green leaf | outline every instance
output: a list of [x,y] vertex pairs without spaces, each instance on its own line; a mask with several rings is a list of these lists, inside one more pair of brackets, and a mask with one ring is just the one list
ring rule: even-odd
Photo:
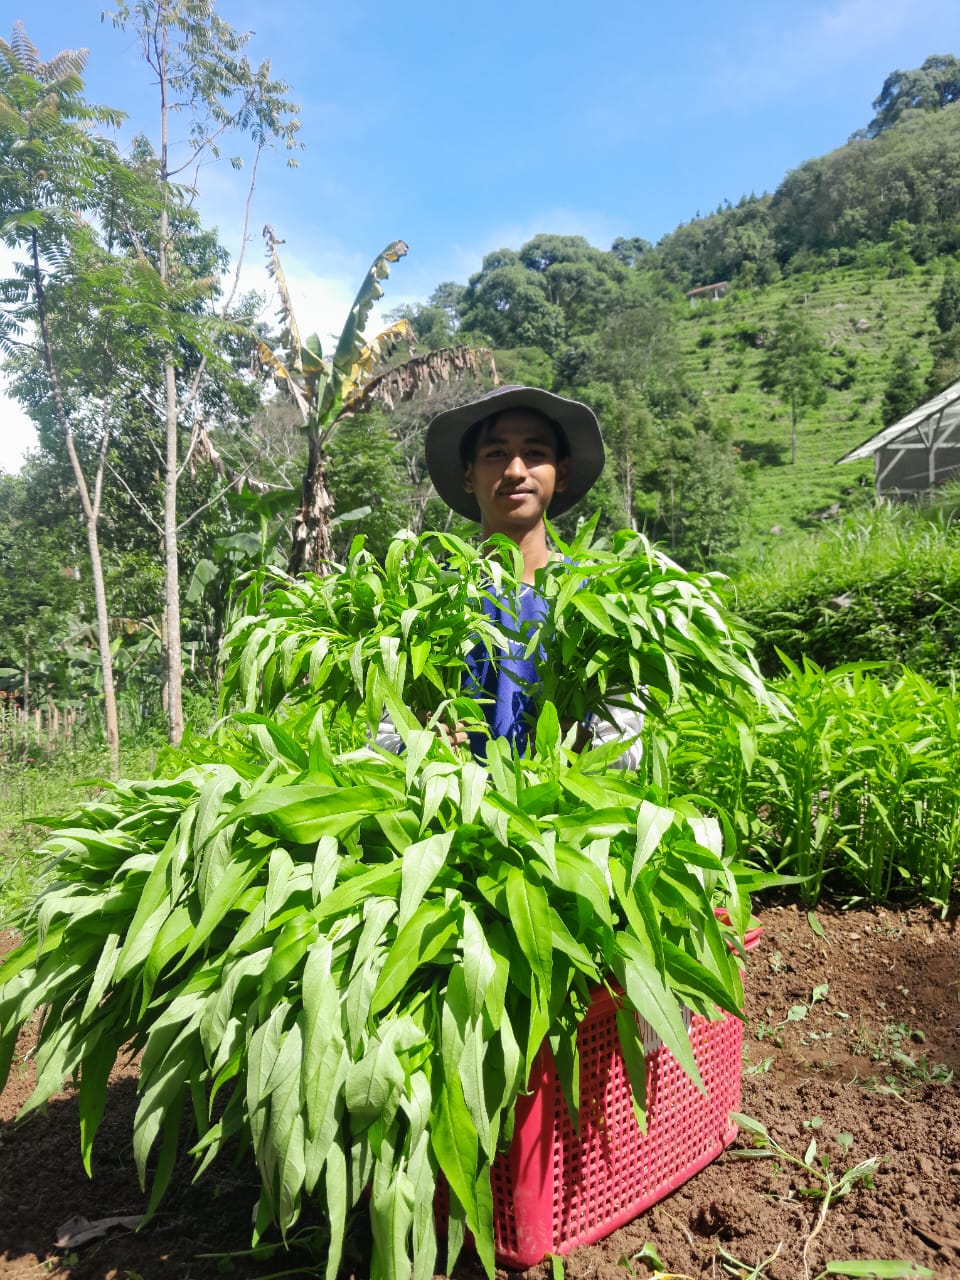
[[870,1277],[880,1280],[901,1280],[912,1277],[934,1277],[936,1273],[913,1261],[899,1260],[833,1260],[826,1263],[823,1275],[836,1275],[853,1278]]
[[270,1148],[270,1164],[276,1168],[276,1193],[277,1215],[281,1230],[286,1231],[297,1219],[306,1170],[304,1143],[305,1128],[300,1099],[301,1067],[303,1048],[300,1026],[295,1023],[283,1035],[269,1081],[269,1118],[264,1137]]
[[521,951],[530,966],[538,992],[538,1002],[543,1009],[549,1004],[552,981],[552,956],[553,948],[549,901],[542,886],[528,877],[520,868],[510,867],[507,874],[506,894],[511,924]]
[[398,1096],[405,1084],[405,1073],[389,1037],[374,1036],[367,1051],[361,1059],[349,1067],[344,1086],[344,1100],[353,1122],[354,1133],[364,1129],[382,1116],[389,1122],[398,1102]]
[[632,1104],[635,1118],[642,1133],[647,1133],[646,1115],[647,1071],[646,1054],[635,1015],[617,1006],[615,1018],[619,1041],[630,1084]]
[[389,1163],[386,1157],[387,1144],[383,1143],[381,1158],[375,1167],[370,1204],[370,1220],[373,1236],[375,1257],[371,1265],[371,1274],[377,1274],[385,1280],[410,1280],[410,1266],[408,1240],[413,1224],[415,1201],[415,1188],[395,1153]]
[[601,596],[585,591],[579,591],[572,595],[570,602],[574,608],[586,618],[589,623],[602,633],[612,637],[616,636],[617,632],[610,620],[610,609],[609,602]]
[[742,1113],[730,1112],[730,1119],[741,1129],[766,1143],[770,1143],[770,1135],[762,1123]]
[[436,1270],[437,1244],[435,1205],[436,1193],[436,1175],[430,1160],[429,1134],[424,1130],[409,1158],[408,1173],[413,1187],[414,1203],[412,1235],[414,1262],[413,1280],[432,1280]]
[[463,824],[473,824],[476,820],[487,785],[488,772],[472,760],[463,763],[460,773],[461,777],[460,805],[461,811],[461,820]]
[[82,1160],[88,1176],[92,1178],[91,1159],[93,1141],[102,1119],[108,1094],[107,1085],[110,1073],[116,1061],[120,1047],[105,1028],[86,1052],[81,1061],[78,1105],[80,1122]]
[[418,968],[429,963],[456,935],[458,923],[456,913],[442,901],[432,900],[421,904],[407,923],[398,933],[390,949],[380,974],[371,1002],[370,1013],[375,1016],[389,1006],[400,994],[406,984]]
[[658,805],[643,799],[638,808],[636,821],[637,841],[630,876],[630,884],[634,883],[643,868],[660,845],[664,835],[678,818],[675,809]]
[[399,929],[403,928],[423,900],[425,894],[446,862],[455,833],[452,830],[432,835],[425,840],[409,845],[403,854],[401,876],[401,894],[397,924]]
[[341,1145],[333,1144],[330,1148],[325,1167],[325,1204],[329,1236],[325,1280],[337,1280],[342,1259],[347,1213],[349,1206],[347,1162]]
[[339,836],[357,824],[363,815],[400,807],[401,799],[389,788],[376,786],[333,787],[325,783],[302,783],[263,788],[229,812],[223,822],[237,823],[244,818],[258,818],[285,838],[297,844],[314,844],[324,836]]
[[444,998],[441,1021],[441,1045],[444,1076],[459,1075],[465,1103],[469,1111],[482,1148],[487,1157],[492,1159],[490,1114],[485,1100],[484,1071],[485,1047],[478,1018],[472,1015],[462,966],[455,966],[451,969]]
[[660,974],[641,947],[627,935],[620,933],[617,937],[619,951],[613,958],[613,969],[625,992],[632,1008],[647,1021],[700,1091],[705,1092],[678,1004],[666,986]]
[[496,967],[480,921],[470,904],[466,902],[462,903],[463,920],[460,944],[464,982],[467,995],[469,1015],[474,1020],[478,1018],[486,1000],[486,993],[495,975]]

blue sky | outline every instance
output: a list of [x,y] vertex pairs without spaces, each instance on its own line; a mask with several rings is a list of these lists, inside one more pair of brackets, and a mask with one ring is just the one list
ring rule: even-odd
[[[276,227],[303,329],[331,333],[340,323],[369,260],[398,236],[410,243],[410,255],[392,270],[385,305],[422,300],[443,280],[466,281],[492,249],[519,246],[537,232],[581,234],[603,249],[619,234],[655,241],[679,224],[743,194],[773,190],[787,171],[842,144],[872,117],[871,104],[890,70],[916,67],[931,53],[960,53],[960,4],[955,0],[691,0],[664,2],[492,0],[481,6],[423,0],[404,6],[377,0],[333,6],[318,0],[220,0],[217,11],[236,28],[255,32],[248,51],[255,62],[267,57],[301,109],[303,150],[293,171],[278,154],[260,168],[253,212],[250,286],[259,285],[263,222]],[[3,0],[0,29],[6,39],[18,17],[45,60],[63,48],[88,48],[87,97],[128,112],[127,138],[136,128],[156,137],[155,92],[134,36],[101,21],[101,0]],[[245,179],[223,162],[201,174],[201,211],[236,251]],[[14,468],[29,434],[0,399],[0,467]]]

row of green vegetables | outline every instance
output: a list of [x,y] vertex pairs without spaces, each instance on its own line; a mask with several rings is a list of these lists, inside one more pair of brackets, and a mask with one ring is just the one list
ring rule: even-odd
[[[53,869],[42,893],[18,921],[24,939],[0,969],[0,1080],[7,1076],[20,1027],[43,1008],[32,1110],[72,1076],[78,1084],[83,1156],[89,1165],[113,1063],[130,1050],[142,1053],[133,1151],[154,1208],[172,1176],[186,1117],[198,1172],[237,1144],[256,1160],[262,1184],[254,1234],[291,1230],[308,1199],[318,1203],[329,1229],[327,1276],[337,1274],[350,1209],[365,1204],[373,1230],[372,1276],[429,1278],[438,1258],[432,1199],[440,1174],[449,1186],[448,1273],[469,1229],[488,1274],[494,1270],[489,1166],[511,1131],[514,1104],[545,1039],[553,1051],[570,1108],[578,1110],[576,1026],[597,986],[610,988],[639,1119],[645,1095],[644,1056],[635,1015],[641,1014],[697,1080],[682,1010],[738,1012],[750,894],[764,878],[737,858],[738,832],[722,807],[677,793],[668,765],[673,710],[683,704],[722,705],[739,721],[782,711],[757,674],[746,636],[712,577],[685,573],[634,534],[619,535],[608,551],[592,545],[588,529],[541,575],[548,616],[523,636],[492,625],[483,603],[517,596],[521,570],[509,544],[483,554],[451,537],[398,538],[381,567],[357,545],[342,571],[321,580],[257,582],[225,646],[224,717],[213,735],[191,739],[149,780],[112,785],[67,816],[45,845]],[[521,759],[502,742],[491,742],[482,765],[431,729],[431,718],[482,720],[482,708],[463,693],[466,658],[480,644],[496,660],[511,642],[542,653],[533,753]],[[573,754],[560,723],[613,706],[640,689],[648,709],[644,771],[633,775],[607,769],[616,745]],[[378,749],[372,738],[385,706],[405,742],[399,756]]]
[[726,811],[735,827],[741,856],[753,864],[797,878],[801,898],[814,905],[825,891],[841,901],[881,903],[920,897],[938,904],[946,913],[960,872],[960,702],[954,690],[937,686],[907,669],[894,681],[880,678],[875,664],[852,663],[825,672],[809,659],[799,666],[785,660],[786,674],[773,686],[788,715],[770,716],[759,706],[733,719],[725,707],[713,701],[674,706],[661,746],[673,772],[672,787],[707,794]]

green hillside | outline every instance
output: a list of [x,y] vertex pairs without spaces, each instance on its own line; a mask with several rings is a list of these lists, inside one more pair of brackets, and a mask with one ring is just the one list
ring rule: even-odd
[[[960,255],[960,61],[948,55],[930,58],[914,73],[896,73],[873,105],[878,114],[864,131],[839,148],[788,173],[773,194],[746,197],[678,227],[655,245],[637,237],[618,237],[606,251],[580,237],[540,233],[522,246],[493,251],[465,286],[445,281],[424,306],[407,310],[418,336],[427,347],[465,340],[493,348],[503,380],[533,382],[588,400],[601,412],[611,465],[594,496],[606,521],[641,526],[681,556],[727,565],[781,534],[809,527],[872,498],[872,464],[836,465],[840,457],[960,375],[960,282],[947,316],[934,307]],[[801,350],[810,352],[806,390],[792,398],[776,366],[800,362]],[[720,281],[728,290],[718,301],[687,296]],[[795,448],[792,410],[798,409]]]
[[[776,524],[784,528],[809,525],[811,515],[839,503],[842,509],[862,500],[864,491],[872,492],[873,471],[870,463],[835,465],[840,457],[882,427],[881,404],[894,354],[906,347],[924,383],[931,365],[930,342],[937,332],[932,306],[941,286],[943,263],[938,258],[895,279],[875,268],[833,268],[817,274],[805,273],[765,287],[733,289],[720,301],[701,301],[689,307],[677,327],[686,378],[709,402],[716,416],[729,420],[732,441],[753,472],[749,524],[752,534],[761,538]],[[765,347],[784,305],[802,309],[823,342],[829,373],[824,404],[801,411],[797,461],[790,464],[790,407],[780,396],[761,390],[761,373]]]

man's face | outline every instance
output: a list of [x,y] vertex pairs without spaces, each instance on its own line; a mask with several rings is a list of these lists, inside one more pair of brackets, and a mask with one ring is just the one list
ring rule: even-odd
[[499,533],[517,537],[540,523],[555,493],[564,491],[567,481],[568,459],[557,461],[556,440],[551,426],[537,414],[522,409],[503,412],[478,438],[473,461],[467,466],[464,476],[464,488],[475,495],[481,512],[483,535]]

